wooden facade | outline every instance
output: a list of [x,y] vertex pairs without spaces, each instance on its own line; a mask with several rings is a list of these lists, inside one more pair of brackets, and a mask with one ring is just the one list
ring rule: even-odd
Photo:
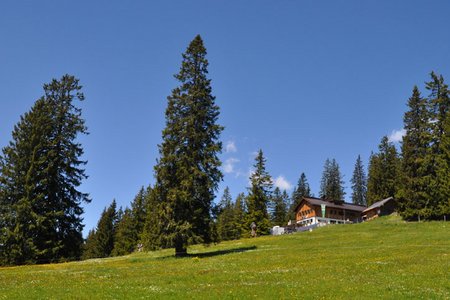
[[[295,222],[297,226],[308,226],[318,224],[332,224],[362,222],[362,213],[367,207],[348,203],[341,201],[329,201],[316,198],[302,198],[302,200],[296,208],[295,213],[296,218]],[[322,205],[325,209],[325,214],[322,213]]]

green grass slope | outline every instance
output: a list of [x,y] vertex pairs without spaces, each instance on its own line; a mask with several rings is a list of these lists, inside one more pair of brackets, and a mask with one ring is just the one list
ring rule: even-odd
[[184,258],[173,258],[173,250],[140,253],[121,257],[60,264],[0,268],[0,299],[158,299],[162,298],[181,299],[189,298],[202,299],[224,298],[229,299],[295,299],[450,299],[450,223],[439,222],[419,223],[404,223],[397,217],[388,217],[361,224],[329,226],[309,232],[273,237],[262,237],[222,243],[211,247],[196,246],[188,248],[191,256]]

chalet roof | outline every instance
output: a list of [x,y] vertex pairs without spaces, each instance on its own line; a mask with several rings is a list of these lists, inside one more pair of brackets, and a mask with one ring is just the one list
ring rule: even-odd
[[362,212],[366,212],[372,210],[372,209],[381,207],[388,202],[394,199],[393,197],[389,197],[389,198],[384,199],[380,201],[374,203]]
[[361,212],[365,210],[366,206],[359,205],[351,203],[341,202],[343,203],[336,203],[332,201],[325,200],[317,198],[308,197],[304,197],[303,199],[296,208],[295,211],[297,211],[300,205],[303,201],[305,201],[313,205],[321,206],[319,205],[324,204],[328,207],[331,208],[336,208],[355,211]]

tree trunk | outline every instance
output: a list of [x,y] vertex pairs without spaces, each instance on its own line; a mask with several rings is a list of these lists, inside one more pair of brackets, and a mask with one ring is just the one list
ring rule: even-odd
[[177,241],[175,247],[175,256],[178,257],[183,257],[187,256],[187,249],[185,245],[184,245],[182,241]]

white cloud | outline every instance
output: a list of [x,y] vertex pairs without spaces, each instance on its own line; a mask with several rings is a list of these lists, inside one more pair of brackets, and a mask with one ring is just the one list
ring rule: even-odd
[[252,185],[250,177],[251,178],[255,172],[255,170],[254,169],[250,167],[248,170],[247,174],[246,175],[248,180],[247,182],[247,186],[250,187]]
[[281,189],[282,190],[290,190],[292,188],[292,184],[288,181],[287,180],[284,176],[281,175],[277,177],[274,182],[275,187],[277,187]]
[[233,153],[237,152],[237,148],[235,142],[233,141],[228,141],[226,144],[225,148],[225,152],[228,153]]
[[406,134],[406,130],[405,129],[401,129],[399,130],[393,130],[389,136],[388,138],[390,142],[396,143],[402,141],[403,136]]
[[235,158],[230,158],[226,160],[223,166],[224,173],[233,173],[234,171],[234,167],[237,162],[239,162],[239,160]]

